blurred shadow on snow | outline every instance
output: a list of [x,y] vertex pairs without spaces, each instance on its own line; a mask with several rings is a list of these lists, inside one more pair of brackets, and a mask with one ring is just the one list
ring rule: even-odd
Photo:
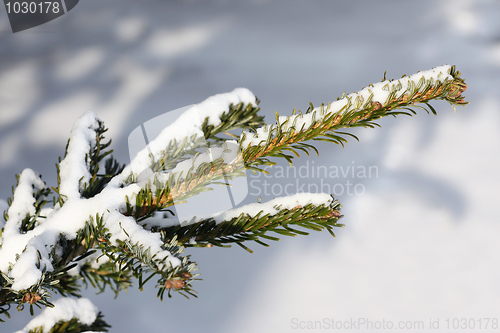
[[[103,119],[110,130],[107,135],[117,142],[123,142],[115,153],[120,161],[127,163],[129,159],[126,147],[126,137],[131,127],[160,113],[158,108],[148,112],[151,96],[169,81],[179,77],[178,71],[171,70],[173,61],[187,53],[194,52],[206,44],[224,23],[213,19],[196,20],[196,15],[190,23],[159,19],[161,12],[157,4],[141,7],[139,3],[132,3],[118,11],[98,2],[87,2],[79,6],[74,15],[66,15],[48,28],[44,26],[13,35],[1,34],[0,41],[3,50],[0,54],[0,100],[2,107],[0,118],[0,170],[3,175],[0,180],[1,196],[10,195],[10,187],[14,181],[14,175],[26,167],[31,167],[44,175],[44,179],[50,183],[55,181],[54,164],[58,156],[63,155],[66,141],[74,121],[87,110],[93,110]],[[154,100],[157,106],[163,104],[160,95]],[[155,14],[159,18],[153,21],[147,18]],[[50,33],[44,33],[44,29],[49,29]],[[162,113],[169,108],[161,108]],[[174,78],[169,77],[171,71]]]
[[396,186],[389,185],[388,188],[382,188],[382,193],[395,188],[403,192],[412,192],[423,202],[430,207],[439,207],[446,208],[455,219],[459,223],[464,217],[468,207],[467,202],[462,192],[451,183],[446,181],[441,178],[412,171],[401,170],[391,172],[389,177],[389,182],[394,182]]

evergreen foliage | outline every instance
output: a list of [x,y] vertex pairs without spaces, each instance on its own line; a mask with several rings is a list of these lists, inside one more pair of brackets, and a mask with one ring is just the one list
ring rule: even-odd
[[[156,276],[159,299],[177,292],[187,297],[196,295],[191,283],[197,279],[196,265],[184,252],[185,247],[227,247],[234,243],[251,252],[248,246],[249,240],[268,247],[267,241],[277,241],[279,236],[308,235],[308,231],[327,231],[334,236],[334,228],[344,226],[339,224],[341,204],[332,197],[321,204],[311,203],[289,207],[277,205],[274,212],[243,213],[220,222],[214,217],[196,221],[183,221],[179,224],[167,226],[148,225],[148,220],[158,213],[170,213],[173,206],[207,190],[207,186],[215,184],[226,185],[229,180],[245,175],[246,171],[266,172],[263,167],[276,164],[271,158],[283,158],[290,163],[302,153],[318,152],[310,141],[319,140],[344,145],[349,137],[357,138],[345,130],[350,128],[379,126],[375,121],[385,116],[414,115],[419,108],[436,115],[436,111],[429,103],[434,100],[445,100],[454,106],[467,104],[462,95],[467,86],[453,65],[448,74],[452,77],[443,81],[422,78],[417,82],[410,81],[409,88],[402,92],[401,84],[394,86],[386,85],[389,95],[386,101],[373,101],[373,93],[369,98],[348,96],[344,107],[334,110],[330,104],[315,108],[311,105],[305,113],[294,110],[291,117],[276,116],[276,124],[265,126],[257,105],[241,103],[229,106],[229,110],[220,115],[220,125],[212,125],[206,117],[202,126],[204,138],[192,136],[180,141],[171,141],[158,159],[151,158],[150,166],[154,176],[149,178],[139,190],[131,195],[123,195],[121,208],[117,211],[96,211],[86,218],[85,226],[72,237],[62,231],[46,256],[38,251],[37,268],[43,272],[37,283],[21,290],[13,287],[15,280],[11,274],[15,263],[0,275],[0,313],[7,317],[12,304],[20,311],[29,305],[32,315],[34,307],[42,308],[54,306],[50,301],[53,294],[77,297],[82,286],[91,286],[102,292],[108,287],[116,293],[131,286],[133,278],[137,279],[139,289]],[[112,179],[122,173],[125,167],[111,156],[110,141],[104,142],[105,126],[98,120],[88,150],[83,159],[91,178],[80,177],[79,192],[82,200],[94,198],[103,193]],[[64,157],[56,164],[58,185],[54,187],[43,186],[31,178],[28,170],[17,176],[17,185],[13,187],[14,198],[7,200],[10,207],[16,199],[16,190],[28,182],[32,189],[32,209],[25,211],[18,225],[19,233],[24,235],[34,231],[46,221],[44,207],[51,203],[54,215],[71,201],[61,188],[61,164],[68,156],[68,149],[72,143],[70,138]],[[208,162],[204,162],[184,173],[164,173],[184,161],[198,158],[201,149],[220,143],[227,150],[227,138],[238,139],[240,154],[235,162],[227,163],[222,156]],[[49,332],[62,332],[107,331],[108,326],[100,314],[91,326],[79,323],[78,318],[57,323]],[[121,222],[131,219],[145,232],[158,235],[161,242],[161,251],[154,251],[149,244],[135,241]],[[107,221],[114,212],[125,238],[116,238]],[[139,183],[140,175],[131,173],[121,185],[122,190]],[[300,126],[296,124],[303,115],[311,115],[312,122]],[[28,332],[46,332],[43,327]],[[11,217],[4,212],[6,222]],[[52,267],[43,262],[48,259]],[[179,261],[177,265],[172,264],[174,259]],[[241,136],[234,133],[243,130]]]

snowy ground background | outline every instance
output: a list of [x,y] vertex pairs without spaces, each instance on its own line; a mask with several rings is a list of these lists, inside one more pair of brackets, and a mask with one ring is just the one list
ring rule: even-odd
[[[208,96],[242,86],[251,89],[261,100],[261,107],[269,122],[277,109],[283,116],[296,107],[305,111],[310,100],[316,104],[335,100],[343,91],[352,92],[381,79],[385,70],[389,79],[444,64],[456,64],[469,86],[465,94],[470,105],[455,112],[445,103],[433,103],[439,113],[437,117],[421,114],[412,118],[384,119],[381,129],[356,131],[362,142],[351,141],[345,149],[319,143],[321,156],[309,159],[309,166],[377,166],[379,177],[324,179],[332,184],[350,182],[364,185],[365,195],[341,195],[345,226],[333,240],[326,232],[293,239],[284,239],[267,249],[253,244],[253,256],[238,248],[190,250],[199,265],[204,281],[195,284],[199,299],[184,300],[180,295],[160,303],[152,287],[141,293],[133,288],[114,300],[112,293],[94,296],[92,289],[84,293],[103,311],[114,332],[294,332],[297,325],[326,318],[342,321],[364,319],[376,322],[423,321],[428,330],[430,320],[440,320],[440,331],[446,331],[446,319],[463,318],[476,320],[476,332],[480,318],[500,318],[500,222],[498,210],[499,187],[500,107],[498,96],[500,81],[500,2],[492,0],[390,1],[132,1],[84,0],[68,14],[50,23],[12,35],[5,12],[0,12],[0,198],[9,198],[15,175],[28,166],[41,173],[49,184],[55,184],[55,161],[62,153],[72,124],[85,110],[93,110],[107,123],[117,159],[128,162],[127,136],[135,127],[159,114],[204,100]],[[0,325],[3,333],[22,328],[30,319],[27,311]],[[297,180],[276,177],[267,181],[285,186]],[[310,176],[300,181],[321,184],[321,179]],[[296,167],[307,166],[305,157],[297,162]],[[376,331],[360,327],[357,332]],[[256,195],[246,200],[255,203]]]

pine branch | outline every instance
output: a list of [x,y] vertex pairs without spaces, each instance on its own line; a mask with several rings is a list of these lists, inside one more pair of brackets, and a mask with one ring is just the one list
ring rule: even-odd
[[261,102],[256,98],[256,105],[250,104],[240,103],[236,105],[231,104],[228,112],[224,112],[220,117],[220,124],[216,126],[212,125],[209,125],[209,121],[208,117],[203,121],[202,129],[207,140],[211,139],[216,142],[220,142],[228,139],[220,136],[220,134],[225,134],[231,136],[230,132],[237,129],[242,129],[258,127],[264,124],[264,116],[258,116],[257,113],[261,108],[257,105]]
[[89,263],[86,263],[80,267],[80,274],[86,287],[88,288],[89,284],[94,288],[99,290],[99,293],[103,293],[108,286],[115,294],[116,298],[121,290],[127,290],[132,284],[132,274],[130,270],[122,271],[117,271],[116,265],[109,261],[97,267]]
[[[373,121],[387,116],[408,115],[416,114],[413,108],[421,108],[436,115],[434,108],[428,103],[432,100],[446,100],[452,105],[466,105],[462,94],[467,87],[459,72],[455,70],[455,66],[451,66],[447,71],[449,77],[441,81],[437,78],[426,78],[418,74],[395,81],[386,81],[379,83],[376,87],[372,85],[357,93],[346,96],[334,103],[314,109],[312,103],[306,114],[298,114],[288,117],[277,117],[277,125],[266,125],[253,133],[245,132],[241,138],[242,155],[248,168],[261,171],[256,165],[274,165],[267,157],[274,157],[285,158],[290,164],[295,156],[285,153],[289,151],[298,157],[300,151],[309,154],[310,149],[318,153],[315,148],[303,141],[316,140],[331,142],[342,145],[346,142],[345,136],[357,137],[349,133],[338,131],[343,128],[380,126]],[[381,94],[381,90],[387,92]],[[423,104],[424,107],[416,104]]]
[[[342,96],[338,101],[319,108],[310,107],[307,112],[285,117],[277,116],[277,124],[262,126],[263,118],[258,115],[258,100],[247,89],[237,89],[231,93],[209,98],[184,115],[183,120],[170,126],[190,125],[196,115],[196,124],[183,133],[165,130],[125,168],[109,156],[109,142],[104,142],[105,127],[92,112],[85,114],[75,124],[63,159],[59,158],[57,187],[49,189],[36,173],[27,168],[20,175],[5,217],[6,223],[0,234],[0,313],[7,316],[12,303],[20,310],[29,305],[32,315],[34,306],[52,308],[50,300],[53,293],[77,296],[82,284],[91,285],[103,292],[108,285],[115,293],[130,286],[132,277],[137,278],[140,290],[151,278],[157,277],[158,298],[176,291],[187,297],[196,296],[191,284],[196,278],[196,264],[183,254],[185,247],[230,246],[233,242],[250,251],[244,242],[252,241],[265,246],[267,240],[279,240],[273,233],[286,236],[307,235],[309,230],[317,231],[328,230],[334,237],[333,228],[340,227],[340,204],[327,194],[298,194],[291,197],[275,199],[263,204],[252,204],[201,220],[178,221],[182,224],[156,225],[148,224],[151,217],[208,190],[214,185],[228,186],[230,181],[246,175],[246,170],[263,171],[260,166],[273,164],[272,157],[284,158],[290,163],[303,152],[318,151],[306,141],[321,140],[343,145],[350,133],[340,131],[345,128],[378,126],[376,120],[386,116],[413,115],[416,107],[437,114],[429,102],[441,99],[453,105],[466,105],[462,93],[467,88],[454,66],[443,66],[430,71],[372,85],[357,93]],[[107,324],[99,321],[94,328],[73,318],[67,318],[53,325],[52,332],[92,329],[106,330]],[[228,141],[225,136],[235,137],[234,131],[247,128],[258,128],[242,132],[238,141]],[[53,191],[53,208],[43,208]],[[107,156],[102,175],[99,170]],[[32,327],[36,332],[43,328]]]
[[238,215],[228,220],[218,221],[214,218],[207,219],[190,225],[178,226],[167,228],[152,227],[151,231],[161,233],[162,239],[166,242],[175,237],[187,247],[209,247],[213,245],[223,247],[227,244],[235,243],[247,250],[253,252],[242,243],[250,240],[262,245],[269,246],[262,239],[276,241],[280,238],[268,235],[269,231],[286,236],[308,235],[308,233],[294,228],[298,227],[315,231],[328,230],[333,237],[333,227],[344,227],[336,222],[342,217],[340,213],[341,204],[332,198],[323,204],[308,204],[304,206],[298,205],[292,208],[282,208],[277,198],[271,204],[275,210],[266,213],[258,207],[251,207],[255,211],[260,211],[256,214],[245,213],[246,207],[239,208],[236,214],[230,211],[224,214],[225,218],[232,215]]
[[[228,112],[223,112],[220,116],[220,123],[216,126],[209,124],[209,117],[205,118],[201,127],[205,136],[201,137],[194,135],[190,137],[186,137],[181,141],[173,140],[169,142],[166,148],[161,153],[159,158],[155,160],[154,156],[150,156],[151,162],[150,168],[153,173],[172,169],[181,162],[194,156],[198,153],[200,148],[207,147],[212,144],[220,143],[226,141],[228,136],[237,137],[229,132],[241,129],[263,125],[263,117],[256,114],[261,109],[258,106],[259,100],[256,100],[257,105],[240,103],[235,105],[230,104]],[[133,174],[125,181],[128,184],[137,182],[138,176]],[[226,137],[222,137],[223,133]]]
[[[275,165],[267,158],[272,157],[285,158],[290,164],[295,156],[285,153],[289,151],[299,158],[299,151],[309,154],[310,149],[318,153],[315,147],[303,141],[319,140],[342,144],[347,140],[342,136],[355,136],[349,133],[338,131],[342,128],[379,126],[374,121],[385,116],[410,115],[415,114],[413,108],[421,108],[420,103],[425,105],[429,108],[424,110],[435,114],[435,110],[428,102],[432,100],[445,100],[454,105],[467,105],[461,93],[466,90],[466,84],[454,67],[443,66],[447,76],[442,73],[435,78],[427,78],[418,74],[396,81],[385,81],[338,100],[336,105],[323,106],[319,109],[315,109],[311,106],[307,113],[285,117],[277,117],[277,125],[267,125],[256,130],[254,136],[248,132],[244,132],[239,140],[242,151],[242,160],[246,168],[261,172],[259,165]],[[201,165],[183,178],[170,173],[167,180],[154,179],[155,187],[162,190],[154,192],[147,188],[137,196],[135,208],[128,202],[127,214],[135,216],[138,221],[150,217],[156,211],[168,208],[176,202],[181,201],[206,190],[207,186],[222,179],[222,174],[241,174],[244,170],[239,163],[227,164],[218,159],[213,162]],[[417,76],[418,82],[413,81]]]
[[128,197],[126,199],[126,210],[125,215],[132,216],[139,222],[152,216],[155,212],[164,210],[172,206],[176,203],[180,203],[202,192],[207,191],[207,185],[220,184],[225,185],[226,181],[241,176],[245,176],[245,169],[239,158],[228,165],[221,156],[213,161],[201,163],[197,168],[190,168],[186,174],[173,172],[161,177],[161,175],[155,175],[153,181],[146,184],[145,187],[138,192],[135,198],[135,204],[131,203]]
[[[96,119],[95,115],[91,115],[94,119],[87,121],[86,128],[80,129],[75,126],[76,131],[78,135],[73,134],[75,142],[73,142],[69,139],[66,146],[64,159],[59,158],[59,164],[56,164],[58,186],[55,192],[59,194],[58,202],[62,206],[67,199],[67,195],[60,194],[61,188],[61,163],[70,164],[76,159],[84,158],[84,163],[86,166],[86,172],[82,172],[81,177],[78,181],[79,190],[81,197],[86,198],[92,197],[101,192],[104,187],[113,177],[121,172],[125,166],[120,164],[111,156],[112,150],[106,150],[111,144],[111,140],[104,143],[104,133],[108,130],[100,120]],[[70,155],[81,155],[80,150],[75,153],[70,152],[70,148],[77,150],[83,135],[89,136],[92,135],[93,137],[89,145],[88,151],[84,156],[67,156]],[[107,157],[105,164],[105,173],[99,175],[100,163]]]
[[[248,89],[238,88],[232,92],[213,96],[187,110],[170,125],[163,129],[160,134],[141,151],[115,180],[118,185],[126,185],[138,182],[140,174],[149,169],[151,173],[168,170],[184,160],[196,154],[199,149],[225,140],[222,134],[229,136],[236,137],[230,132],[250,126],[260,126],[263,122],[263,117],[257,115],[259,101]],[[180,127],[186,127],[182,135],[178,135]]]

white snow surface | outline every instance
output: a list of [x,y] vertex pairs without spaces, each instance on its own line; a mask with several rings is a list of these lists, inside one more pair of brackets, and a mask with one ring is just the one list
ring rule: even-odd
[[81,324],[90,325],[97,319],[98,309],[89,299],[85,298],[74,299],[68,298],[61,298],[53,302],[54,306],[53,308],[46,308],[37,316],[28,323],[22,330],[15,332],[16,333],[26,333],[33,329],[43,326],[43,333],[49,332],[52,327],[59,321],[68,321],[76,317]]
[[363,105],[371,97],[371,102],[380,102],[383,106],[386,102],[391,92],[396,91],[396,98],[408,92],[413,88],[418,87],[420,91],[425,87],[427,83],[433,86],[438,82],[443,82],[454,78],[449,74],[451,65],[444,65],[425,71],[421,71],[410,76],[406,76],[400,79],[391,81],[387,80],[366,87],[360,91],[350,94],[341,99],[330,103],[328,107],[316,107],[310,113],[287,116],[280,116],[276,125],[266,125],[257,129],[255,133],[244,131],[240,137],[241,145],[243,149],[253,146],[265,145],[268,141],[272,139],[279,127],[285,132],[292,128],[299,132],[305,131],[317,122],[333,114],[340,112],[355,111],[359,109],[357,105],[359,101]]

